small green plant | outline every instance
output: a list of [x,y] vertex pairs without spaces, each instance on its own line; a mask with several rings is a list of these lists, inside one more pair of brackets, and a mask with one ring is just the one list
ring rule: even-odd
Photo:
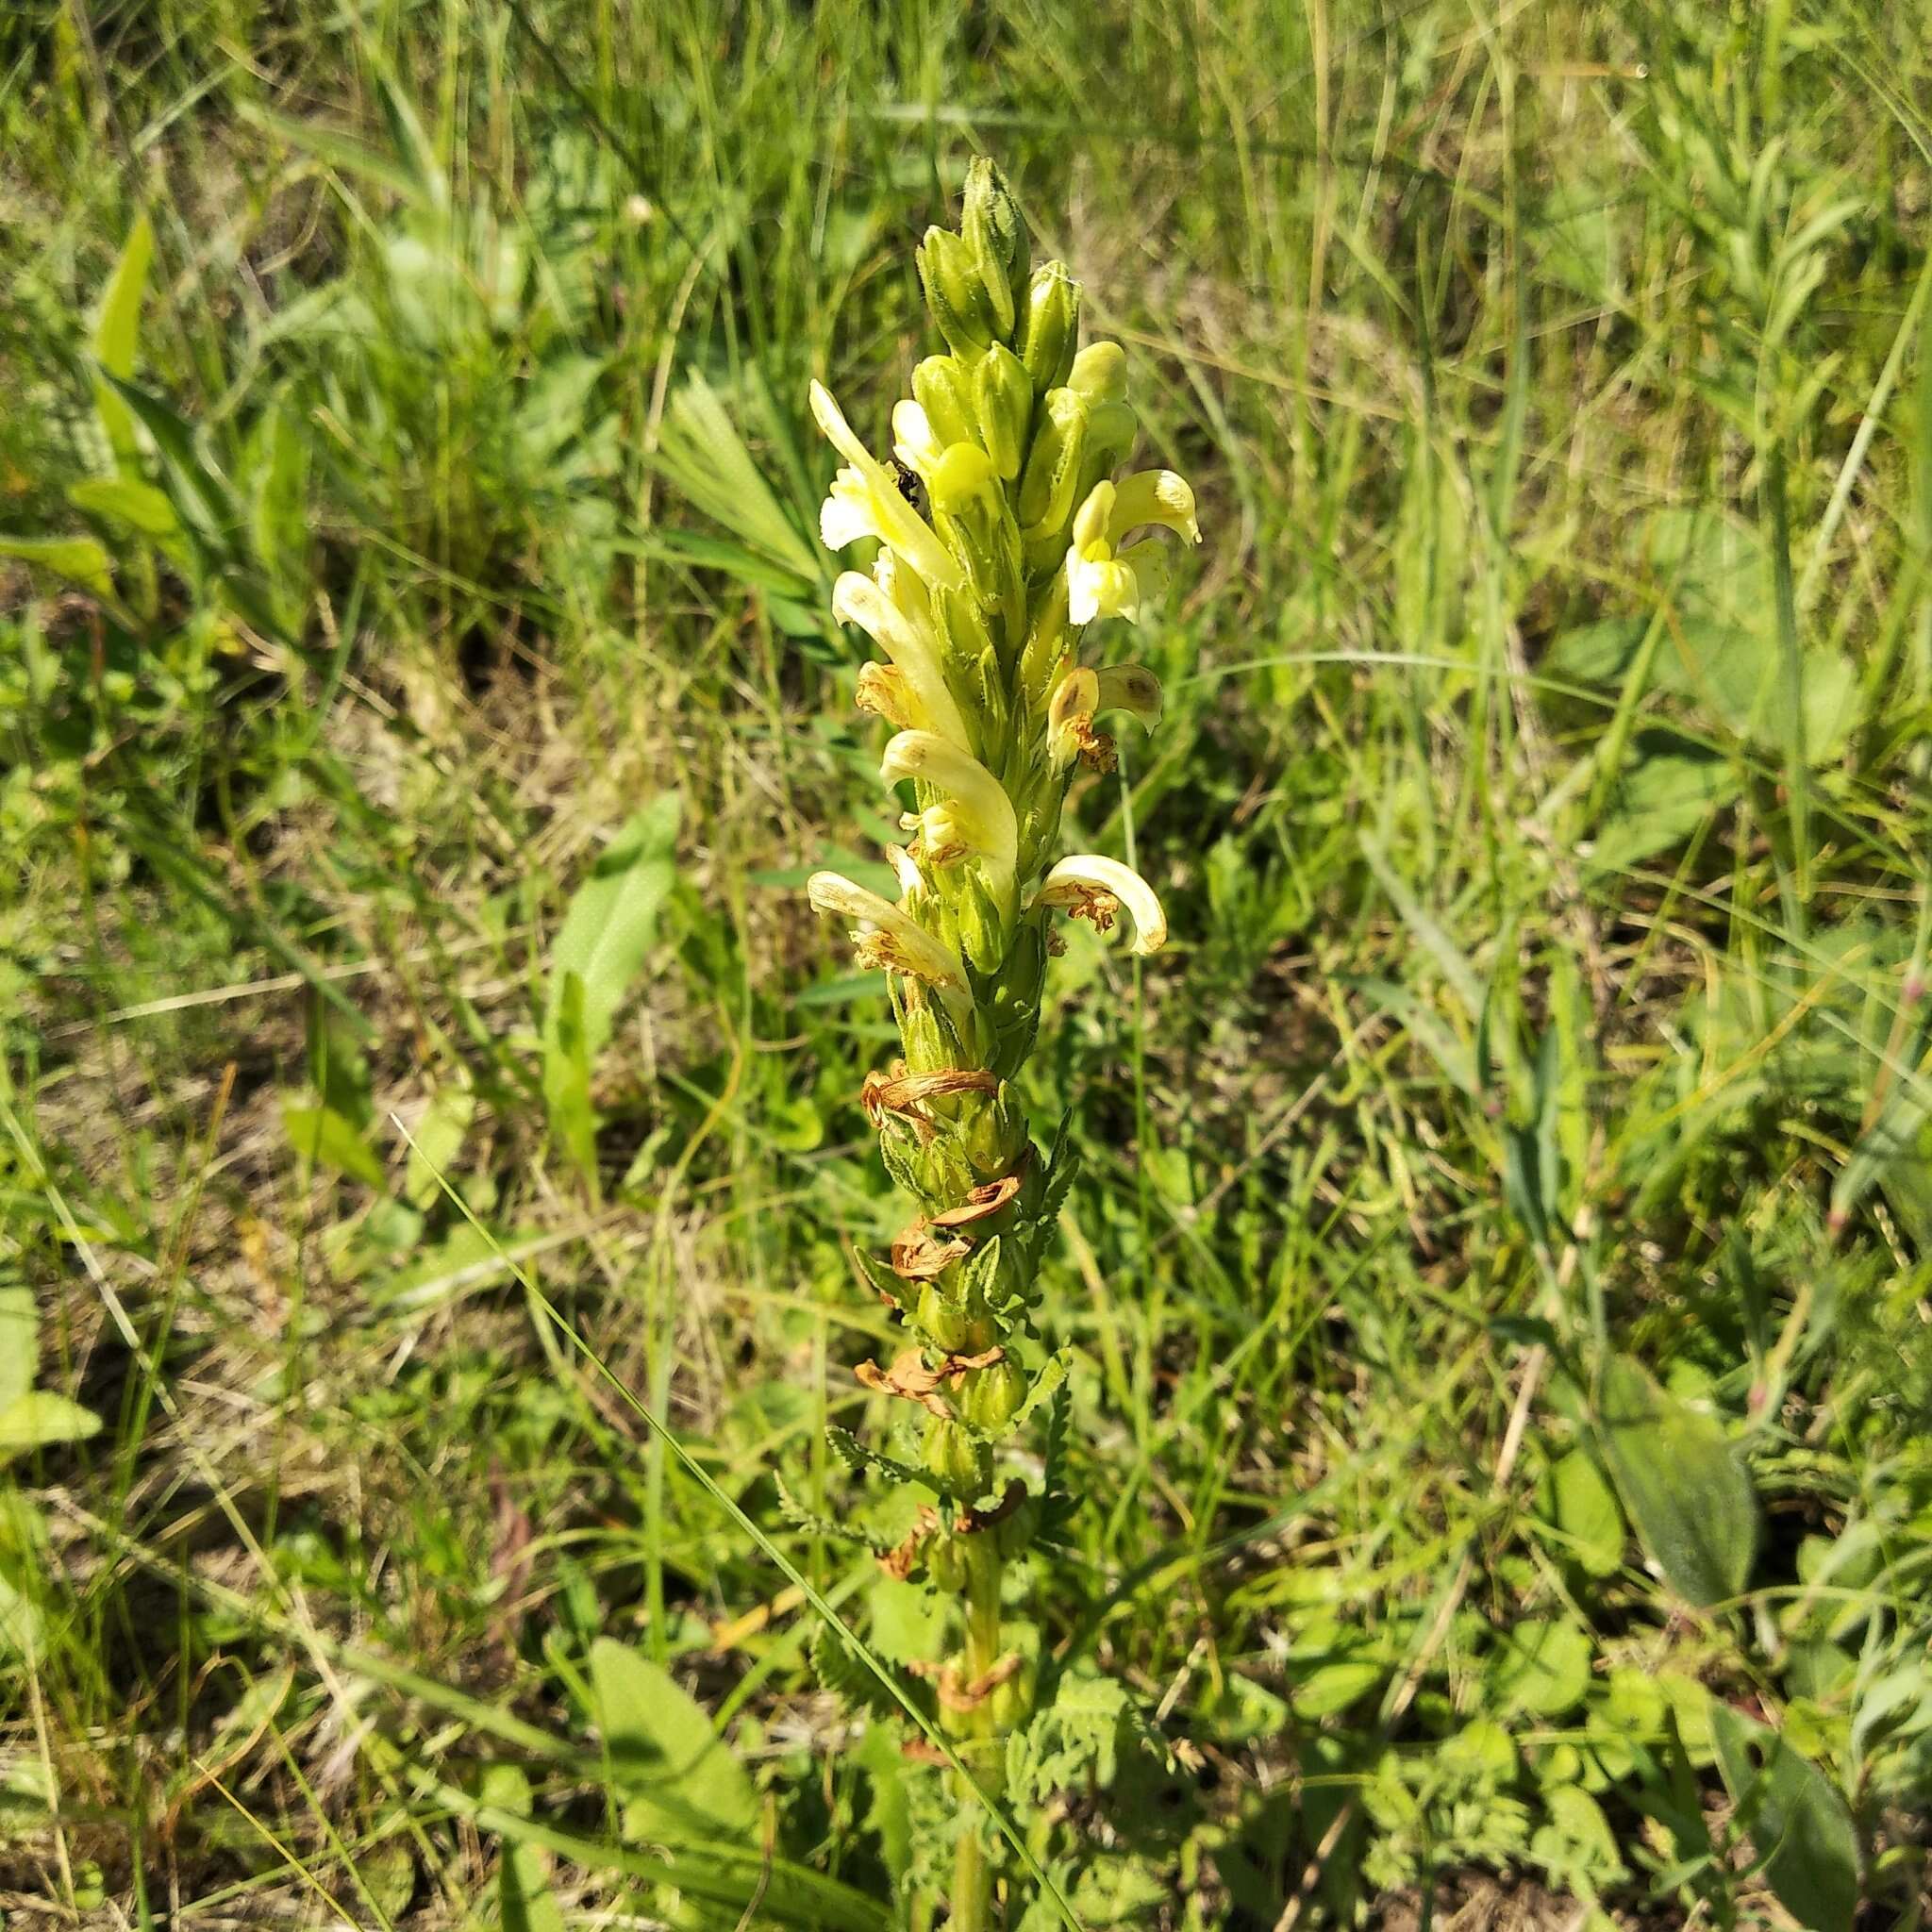
[[[1137,435],[1121,346],[1104,341],[1075,352],[1080,291],[1059,261],[1030,271],[1025,224],[996,168],[981,158],[970,170],[960,233],[930,228],[918,257],[927,305],[947,349],[922,361],[892,416],[892,459],[874,458],[823,387],[811,388],[813,413],[843,461],[821,517],[828,548],[874,539],[881,546],[871,575],[847,571],[834,586],[835,614],[867,631],[886,656],[861,672],[858,702],[894,726],[880,774],[911,792],[908,842],[888,852],[901,890],[896,904],[832,872],[808,881],[812,906],[852,924],[860,959],[886,970],[904,1058],[863,1089],[888,1170],[919,1210],[868,1276],[904,1323],[908,1344],[888,1366],[862,1364],[859,1380],[905,1407],[918,1433],[909,1461],[836,1435],[846,1459],[888,1483],[923,1486],[932,1499],[883,1561],[894,1576],[922,1576],[958,1600],[957,1641],[928,1666],[940,1720],[980,1792],[1001,1790],[1008,1743],[1036,1714],[1032,1663],[1002,1630],[1008,1565],[1057,1530],[1068,1512],[1050,1425],[1039,1488],[1001,1468],[1008,1444],[1042,1410],[1055,1417],[1066,1362],[1030,1348],[1041,1262],[1075,1170],[1064,1128],[1047,1153],[1035,1146],[1014,1082],[1035,1043],[1057,911],[1109,928],[1124,908],[1139,954],[1156,951],[1167,934],[1157,896],[1129,867],[1104,856],[1057,857],[1069,780],[1081,760],[1107,770],[1113,756],[1094,719],[1123,709],[1150,725],[1158,715],[1159,685],[1139,666],[1095,669],[1080,662],[1087,627],[1153,608],[1166,578],[1166,546],[1150,526],[1199,541],[1191,488],[1165,469],[1110,480]],[[977,1797],[958,1789],[949,1923],[964,1931],[994,1923],[996,1877]]]

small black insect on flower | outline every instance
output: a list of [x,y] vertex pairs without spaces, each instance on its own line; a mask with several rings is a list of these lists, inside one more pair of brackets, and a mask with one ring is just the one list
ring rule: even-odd
[[898,488],[918,515],[924,519],[929,513],[924,483],[916,472],[895,456],[889,459],[889,467]]

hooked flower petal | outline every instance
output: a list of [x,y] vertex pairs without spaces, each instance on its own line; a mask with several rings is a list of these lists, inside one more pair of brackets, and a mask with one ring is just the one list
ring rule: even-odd
[[[965,720],[948,686],[941,668],[938,640],[928,617],[910,616],[878,583],[858,572],[845,572],[835,582],[832,608],[838,621],[856,624],[869,634],[902,675],[916,713],[904,722],[937,732],[964,748],[970,742]],[[888,575],[893,583],[910,573],[895,572]]]
[[848,465],[840,471],[821,512],[821,535],[828,548],[841,548],[863,536],[878,537],[930,582],[955,588],[963,580],[960,567],[928,525],[907,501],[890,472],[866,450],[827,391],[814,380],[809,391],[815,421]]
[[862,956],[872,962],[934,987],[958,1020],[971,1015],[964,971],[957,956],[915,922],[906,911],[841,874],[824,870],[811,875],[807,886],[808,901],[816,910],[852,920],[867,930],[855,933]]
[[943,802],[922,814],[922,825],[927,836],[924,855],[929,863],[943,863],[971,852],[983,859],[995,895],[1010,906],[1017,859],[1018,829],[1012,804],[991,772],[958,745],[934,732],[914,730],[899,732],[888,744],[880,771],[888,783],[907,778],[921,780],[941,793]]
[[1116,908],[1124,907],[1133,922],[1135,936],[1130,951],[1141,955],[1153,954],[1166,942],[1167,927],[1164,914],[1155,891],[1130,867],[1098,855],[1079,855],[1061,859],[1049,871],[1036,896],[1036,903],[1063,908],[1074,916],[1091,918],[1100,931],[1110,927]]

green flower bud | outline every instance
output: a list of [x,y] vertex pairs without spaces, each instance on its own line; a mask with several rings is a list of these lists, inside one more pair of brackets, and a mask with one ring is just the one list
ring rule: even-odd
[[961,691],[971,691],[977,667],[993,649],[992,640],[981,608],[971,594],[943,588],[933,594],[932,608],[945,648],[946,669]]
[[1118,342],[1104,340],[1090,344],[1074,358],[1068,379],[1069,386],[1094,402],[1124,402],[1127,394],[1125,354]]
[[960,237],[934,225],[916,254],[928,308],[934,322],[955,355],[971,361],[991,343],[994,333],[994,318],[974,252]]
[[967,1579],[967,1564],[958,1541],[949,1536],[934,1540],[927,1549],[925,1560],[928,1574],[937,1589],[949,1593],[964,1591]]
[[963,1418],[974,1427],[990,1433],[1003,1429],[1018,1411],[1026,1395],[1028,1380],[1024,1371],[1009,1359],[1004,1359],[986,1368],[967,1374],[958,1402]]
[[1006,954],[1008,939],[1007,924],[1002,909],[988,888],[980,868],[965,870],[959,892],[958,914],[961,955],[974,970],[989,976],[997,973]]
[[942,540],[964,565],[974,595],[984,608],[999,608],[1017,590],[1021,576],[1019,536],[988,455],[971,444],[959,443],[948,448],[929,477],[929,492],[936,525]]
[[991,1481],[991,1449],[956,1423],[936,1416],[929,1418],[922,1452],[922,1466],[944,1491],[969,1503],[981,1494]]
[[1087,434],[1076,493],[1076,504],[1084,501],[1097,483],[1108,477],[1131,448],[1138,432],[1138,420],[1131,406],[1123,401],[1102,403],[1090,408]]
[[996,1736],[1003,1737],[1024,1726],[1032,1714],[1035,1692],[1035,1672],[1029,1659],[1012,1676],[993,1689],[988,1707],[991,1727]]
[[941,1071],[952,1064],[951,1048],[941,1029],[933,1003],[927,1002],[916,1008],[908,1008],[901,1019],[902,1042],[909,1072],[919,1074]]
[[1083,464],[1091,407],[1085,397],[1070,388],[1050,390],[1043,401],[1044,417],[1032,442],[1022,480],[1017,508],[1030,544],[1037,537],[1062,532],[1076,508],[1075,494]]
[[1025,284],[1028,249],[1024,222],[998,167],[987,157],[975,157],[969,166],[961,224],[962,237],[976,261],[999,337],[1010,340],[1016,321],[1015,291]]
[[973,1709],[955,1709],[941,1700],[937,1713],[940,1729],[949,1738],[965,1739],[974,1735],[978,1729],[978,1713]]
[[1026,448],[1033,401],[1033,387],[1024,362],[1008,349],[996,343],[974,370],[974,389],[980,441],[1000,477],[1010,480],[1019,475],[1021,460]]
[[[1039,1531],[1041,1509],[1039,1499],[1029,1495],[1012,1513],[994,1527],[998,1551],[1003,1559],[1012,1560],[1023,1555],[1032,1544]],[[1030,1673],[1022,1673],[1028,1676],[1030,1689]]]
[[1034,272],[1017,330],[1019,354],[1038,396],[1067,382],[1075,354],[1081,291],[1061,261],[1049,261]]
[[922,1288],[914,1314],[914,1324],[922,1336],[935,1347],[950,1354],[969,1352],[973,1344],[974,1325],[966,1309],[947,1299],[936,1283],[928,1281]]
[[1011,1170],[1026,1144],[1026,1130],[1024,1111],[1004,1083],[991,1105],[982,1105],[959,1124],[969,1163],[982,1179],[994,1179]]
[[961,1144],[951,1136],[940,1136],[919,1151],[912,1163],[920,1181],[920,1189],[929,1199],[953,1204],[960,1202],[977,1182]]
[[935,439],[942,448],[957,442],[970,442],[978,440],[974,387],[967,366],[952,355],[928,357],[916,365],[912,374],[913,396],[924,411]]

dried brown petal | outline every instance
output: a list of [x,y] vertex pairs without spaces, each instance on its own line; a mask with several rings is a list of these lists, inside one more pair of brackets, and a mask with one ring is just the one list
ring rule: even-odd
[[1012,1200],[1020,1191],[1022,1181],[1019,1173],[1010,1173],[995,1180],[974,1188],[960,1206],[931,1217],[931,1225],[938,1227],[957,1227],[969,1224],[996,1213]]
[[895,1237],[891,1246],[891,1265],[894,1272],[906,1280],[926,1280],[938,1275],[948,1266],[970,1252],[969,1244],[958,1239],[935,1240],[928,1223],[921,1218]]

